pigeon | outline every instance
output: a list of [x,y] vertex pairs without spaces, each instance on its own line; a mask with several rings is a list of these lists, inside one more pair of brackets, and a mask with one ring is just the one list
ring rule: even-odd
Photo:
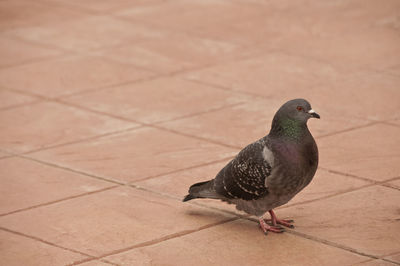
[[[214,179],[194,184],[189,188],[189,194],[184,197],[184,202],[194,199],[201,198],[217,199],[231,204],[235,204],[237,209],[258,217],[260,227],[266,235],[269,232],[281,233],[285,231],[282,226],[293,228],[293,220],[277,219],[273,209],[285,204],[310,183],[316,172],[318,165],[318,149],[316,143],[307,126],[308,118],[320,118],[320,115],[315,112],[308,101],[304,99],[294,99],[283,104],[274,116],[269,134],[245,147],[223,168],[219,172]],[[263,219],[265,212],[269,212],[271,219]]]

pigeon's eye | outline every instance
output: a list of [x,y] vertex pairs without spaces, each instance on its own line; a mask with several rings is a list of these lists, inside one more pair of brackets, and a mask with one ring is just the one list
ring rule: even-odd
[[303,107],[299,106],[298,105],[296,109],[299,111],[303,111]]

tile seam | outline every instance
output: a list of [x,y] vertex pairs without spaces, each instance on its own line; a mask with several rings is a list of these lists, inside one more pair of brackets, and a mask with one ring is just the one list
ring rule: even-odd
[[76,140],[48,146],[44,146],[41,148],[31,150],[18,153],[17,151],[16,154],[26,155],[47,150],[75,144],[82,143],[106,137],[125,133],[134,131],[138,129],[144,128],[143,126],[139,125],[135,126],[134,126],[119,130],[96,135],[94,136],[89,137]]
[[0,217],[2,217],[10,215],[17,213],[26,211],[42,207],[47,206],[77,198],[83,197],[94,194],[110,190],[122,186],[120,185],[115,185],[113,186],[112,186],[96,190],[79,194],[74,195],[54,200],[31,206],[0,214]]
[[94,256],[84,253],[83,252],[59,245],[46,240],[40,238],[35,236],[30,235],[20,232],[6,228],[7,227],[0,226],[0,230],[6,231],[6,232],[21,236],[27,238],[37,241],[41,242],[42,243],[68,251],[85,256],[89,258],[93,258]]
[[139,248],[155,245],[165,241],[177,238],[194,233],[210,228],[216,226],[234,221],[240,219],[239,217],[233,217],[231,218],[225,219],[221,221],[209,224],[193,229],[189,229],[185,230],[175,233],[158,238],[147,241],[130,246],[109,252],[103,254],[94,258],[88,258],[83,260],[77,261],[69,265],[77,265],[93,260],[97,260],[105,258],[109,256],[116,255],[125,252],[133,250]]
[[38,159],[33,157],[28,157],[30,156],[19,154],[14,155],[17,157],[26,159],[49,166],[61,169],[75,173],[79,174],[96,179],[112,183],[119,185],[125,185],[125,182],[121,182],[120,180],[116,180],[109,177],[104,177],[92,174],[79,170],[60,165],[50,162]]

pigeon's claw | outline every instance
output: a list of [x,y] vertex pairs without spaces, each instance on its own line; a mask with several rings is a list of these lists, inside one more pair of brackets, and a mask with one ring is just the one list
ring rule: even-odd
[[294,228],[294,225],[291,223],[294,223],[294,220],[278,219],[275,220],[275,225],[274,222],[272,219],[265,219],[266,222],[274,226],[281,225],[282,225],[289,228]]
[[264,219],[262,218],[260,218],[259,221],[260,228],[263,230],[264,234],[268,234],[268,231],[276,233],[282,233],[286,230],[285,229],[279,226],[272,226],[266,223]]
[[282,225],[289,228],[294,228],[294,225],[291,223],[294,223],[294,220],[278,219],[273,211],[274,210],[270,210],[269,212],[271,216],[271,219],[264,220],[267,222],[270,222],[273,226]]

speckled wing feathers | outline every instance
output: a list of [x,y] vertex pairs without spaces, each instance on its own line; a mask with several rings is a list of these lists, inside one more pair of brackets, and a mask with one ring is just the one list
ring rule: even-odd
[[263,158],[263,150],[265,146],[264,140],[260,140],[247,146],[230,162],[219,172],[214,181],[214,188],[217,193],[228,199],[234,199],[253,200],[258,199],[264,196],[268,193],[268,189],[265,185],[265,179],[271,174],[271,165]]

